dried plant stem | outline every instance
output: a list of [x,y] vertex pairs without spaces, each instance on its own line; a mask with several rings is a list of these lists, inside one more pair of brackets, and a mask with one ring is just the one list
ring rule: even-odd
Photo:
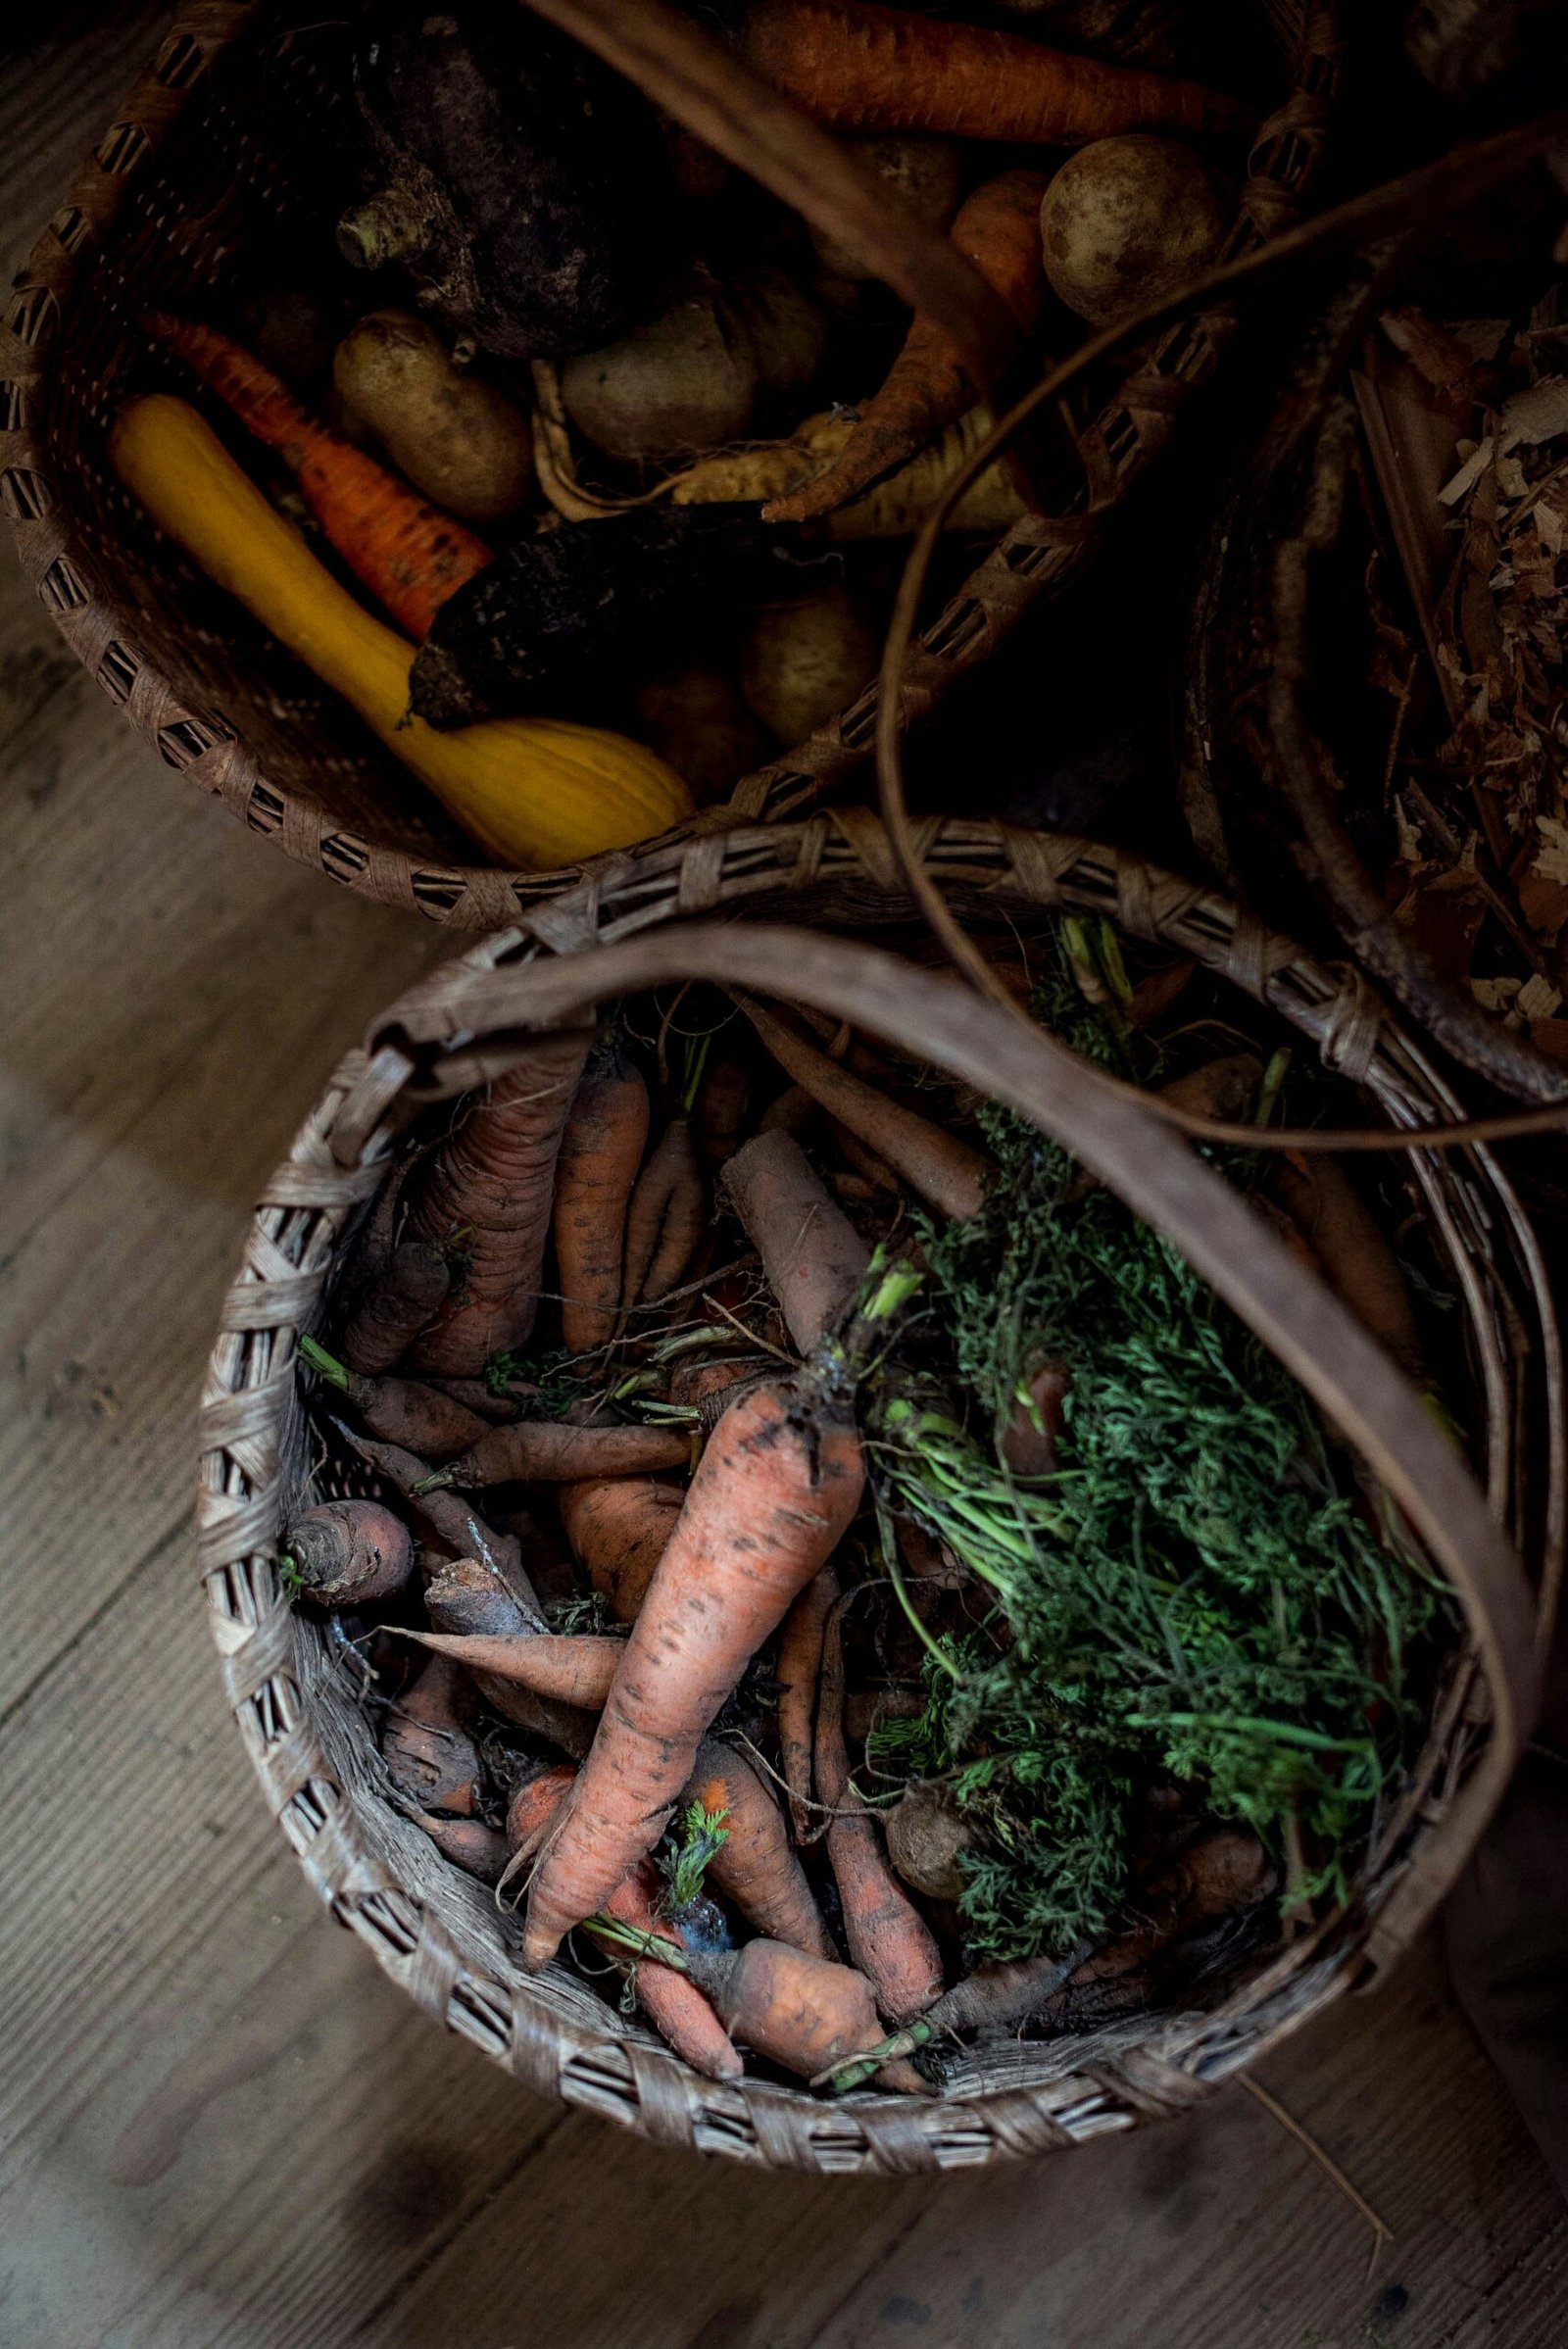
[[1250,2074],[1240,2074],[1240,2082],[1272,2117],[1301,2144],[1337,2188],[1352,2204],[1372,2231],[1374,2239],[1368,2276],[1373,2273],[1384,2245],[1396,2241],[1393,2231],[1314,2136],[1288,2109]]

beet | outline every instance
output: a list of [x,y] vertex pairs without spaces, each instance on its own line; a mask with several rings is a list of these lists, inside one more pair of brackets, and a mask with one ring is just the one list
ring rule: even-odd
[[339,244],[349,262],[372,269],[396,259],[410,269],[420,303],[489,351],[514,359],[566,354],[602,343],[661,290],[657,264],[671,250],[674,192],[666,148],[652,111],[630,85],[521,7],[465,7],[436,13],[401,0],[369,9],[356,46],[355,89],[386,185],[340,223]]

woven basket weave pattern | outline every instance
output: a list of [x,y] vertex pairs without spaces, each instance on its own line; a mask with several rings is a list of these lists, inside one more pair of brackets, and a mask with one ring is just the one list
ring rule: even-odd
[[[1438,1826],[1487,1734],[1468,1658],[1456,1656],[1423,1757],[1368,1855],[1355,1910],[1277,1957],[1215,2012],[1153,2017],[1067,2039],[959,2057],[944,2099],[930,2104],[868,2091],[835,2103],[757,2080],[719,2087],[692,2074],[636,2022],[620,2018],[564,1969],[526,1978],[488,1892],[451,1868],[390,1801],[349,1653],[285,1603],[271,1561],[281,1523],[316,1494],[295,1373],[298,1335],[320,1323],[350,1240],[384,1172],[408,1061],[350,1054],[263,1197],[204,1391],[199,1554],[228,1698],[270,1805],[318,1891],[418,2003],[535,2087],[665,2141],[764,2164],[828,2172],[947,2170],[1060,2147],[1184,2110],[1337,1996],[1378,1951],[1378,1913],[1423,1836]],[[972,923],[1030,924],[1052,909],[1105,912],[1128,933],[1186,952],[1287,1018],[1330,1063],[1368,1086],[1393,1123],[1426,1122],[1453,1111],[1448,1092],[1354,975],[1321,966],[1207,891],[1114,851],[986,823],[926,825],[921,853]],[[686,912],[750,909],[863,928],[908,917],[875,823],[853,812],[742,831],[605,871],[590,889],[539,908],[526,928],[484,942],[452,970],[482,970],[555,949],[584,950]],[[1528,1497],[1517,1484],[1529,1351],[1512,1338],[1540,1322],[1540,1267],[1519,1206],[1483,1152],[1415,1159],[1440,1241],[1461,1279],[1481,1393],[1486,1472],[1494,1510],[1521,1530]],[[1548,1321],[1534,1362],[1553,1346]]]

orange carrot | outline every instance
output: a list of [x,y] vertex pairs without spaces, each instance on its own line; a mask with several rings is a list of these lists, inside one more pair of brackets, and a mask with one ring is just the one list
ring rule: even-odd
[[453,1635],[407,1630],[402,1634],[476,1674],[481,1673],[556,1701],[590,1710],[603,1709],[624,1642],[612,1636],[523,1633]]
[[432,1384],[387,1376],[368,1376],[352,1371],[308,1335],[300,1340],[301,1357],[327,1386],[343,1394],[356,1416],[376,1437],[437,1460],[465,1450],[486,1432],[488,1423],[464,1404]]
[[863,1284],[870,1258],[867,1247],[820,1182],[794,1137],[780,1128],[754,1137],[724,1168],[723,1188],[736,1214],[761,1257],[763,1270],[796,1346],[804,1354],[835,1324]]
[[211,326],[151,312],[143,320],[151,332],[179,355],[255,437],[279,455],[300,483],[302,494],[327,539],[402,629],[418,640],[427,633],[437,610],[456,590],[494,561],[492,550],[466,527],[424,502],[369,455],[341,438],[313,417],[282,382],[243,348]]
[[[857,424],[832,465],[798,489],[763,506],[762,516],[767,521],[794,522],[827,514],[856,499],[912,458],[974,406],[980,390],[967,372],[959,344],[931,318],[915,316],[902,349],[880,389],[863,407]],[[1045,285],[1039,210],[1050,179],[1043,171],[1015,169],[984,184],[968,197],[954,222],[951,237],[1002,298],[1027,335],[1037,330],[1044,302]]]
[[1336,1160],[1329,1155],[1283,1152],[1274,1168],[1274,1187],[1281,1206],[1317,1257],[1329,1287],[1418,1386],[1431,1384],[1407,1287],[1396,1257],[1356,1187]]
[[699,1800],[708,1814],[726,1812],[723,1842],[707,1868],[708,1881],[732,1902],[760,1933],[824,1958],[835,1959],[836,1952],[789,1836],[775,1796],[740,1752],[716,1739],[705,1738],[698,1750],[697,1767],[681,1800]]
[[474,1558],[526,1607],[536,1628],[543,1628],[543,1616],[522,1564],[521,1545],[514,1536],[498,1534],[462,1498],[444,1491],[420,1491],[430,1472],[426,1462],[406,1448],[367,1439],[338,1422],[339,1429],[350,1446],[408,1500],[431,1541],[450,1558]]
[[[774,1940],[758,1937],[733,1953],[687,1952],[686,1965],[692,1980],[707,1990],[726,2031],[758,2053],[808,2080],[877,2044],[883,2036],[870,1984],[854,1969]],[[906,2092],[930,2093],[927,2085],[906,2061],[896,2060],[881,2067],[880,2084]]]
[[730,1405],[705,1448],[676,1527],[638,1614],[567,1820],[533,1884],[523,1949],[524,1965],[539,1968],[553,1955],[564,1933],[591,1913],[660,1836],[695,1763],[699,1742],[756,1650],[776,1628],[794,1597],[830,1554],[858,1507],[864,1475],[859,1440],[850,1410],[819,1380],[807,1377],[759,1386]]
[[906,2023],[943,1993],[944,1980],[941,1958],[930,1930],[904,1890],[886,1857],[877,1824],[869,1814],[853,1808],[855,1797],[850,1784],[843,1719],[844,1691],[841,1610],[830,1613],[825,1632],[815,1737],[815,1778],[818,1799],[836,1812],[828,1827],[828,1853],[840,1893],[845,1934],[854,1963],[872,1984],[879,2009],[894,2023]]
[[576,1482],[588,1478],[645,1475],[684,1466],[689,1456],[689,1439],[681,1429],[650,1425],[576,1425],[557,1420],[516,1420],[487,1429],[462,1455],[425,1481],[425,1491],[454,1486],[470,1489],[511,1482]]
[[567,1352],[584,1353],[607,1343],[614,1332],[620,1300],[627,1212],[648,1139],[651,1109],[645,1082],[614,1037],[590,1055],[574,1099],[560,1151],[554,1216],[554,1232],[563,1304],[562,1335]]
[[1192,82],[1056,52],[1029,39],[855,0],[752,0],[746,16],[745,54],[760,74],[833,128],[865,132],[922,131],[1029,145],[1078,145],[1122,132],[1150,130],[1200,138],[1249,126],[1251,113],[1244,101]]
[[[462,1558],[443,1564],[425,1587],[425,1605],[438,1634],[457,1641],[529,1639],[547,1648],[555,1643],[536,1613],[489,1568],[473,1558]],[[476,1688],[496,1711],[535,1737],[578,1758],[587,1753],[597,1725],[593,1710],[484,1668],[476,1652],[468,1656]]]
[[575,1765],[553,1765],[521,1781],[513,1791],[506,1823],[506,1837],[514,1861],[525,1863],[534,1857],[560,1813],[563,1801],[575,1783],[577,1772]]
[[367,1499],[340,1499],[319,1504],[295,1518],[284,1537],[282,1553],[305,1594],[326,1606],[360,1606],[386,1598],[407,1585],[414,1570],[414,1544],[403,1521],[382,1504]]
[[823,1052],[775,1012],[747,997],[740,1004],[767,1050],[788,1075],[810,1092],[819,1103],[885,1161],[924,1201],[948,1215],[961,1220],[978,1212],[994,1168],[982,1153],[935,1123],[903,1106]]
[[443,1252],[423,1243],[410,1242],[394,1248],[364,1289],[344,1326],[337,1351],[348,1370],[365,1376],[390,1371],[438,1310],[450,1285],[450,1267]]
[[562,1486],[556,1494],[564,1532],[593,1588],[606,1597],[619,1621],[632,1622],[680,1515],[683,1497],[680,1490],[652,1478],[586,1480]]
[[678,1284],[701,1236],[706,1214],[706,1194],[689,1120],[682,1114],[672,1118],[645,1165],[633,1193],[627,1216],[622,1319],[633,1303],[660,1299]]
[[809,1835],[813,1817],[808,1807],[811,1792],[813,1726],[825,1633],[829,1615],[839,1595],[839,1584],[831,1566],[824,1566],[795,1600],[781,1631],[775,1673],[778,1686],[777,1722],[782,1772],[790,1790],[791,1815],[797,1840],[806,1841]]
[[414,1810],[410,1815],[447,1859],[483,1884],[498,1884],[508,1864],[509,1852],[504,1835],[478,1818],[444,1818]]
[[533,1328],[550,1221],[558,1152],[590,1038],[578,1027],[538,1036],[520,1064],[490,1085],[422,1166],[410,1215],[414,1236],[446,1247],[463,1267],[453,1293],[412,1352],[414,1367],[438,1377],[478,1375],[492,1353],[523,1347]]

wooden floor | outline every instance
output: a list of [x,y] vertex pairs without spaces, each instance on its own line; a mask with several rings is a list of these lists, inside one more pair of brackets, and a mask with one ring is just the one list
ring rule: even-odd
[[[1193,2120],[1032,2166],[943,2183],[807,2182],[666,2154],[535,2100],[411,2009],[318,1910],[260,1800],[220,1694],[189,1537],[192,1397],[251,1199],[345,1041],[438,951],[434,934],[365,908],[250,836],[157,763],[68,655],[8,561],[0,564],[0,2349],[1559,2349],[1568,2338],[1568,2217],[1426,1953],[1375,1999],[1352,2002],[1266,2067],[1267,2084],[1342,2162],[1397,2234],[1371,2277],[1366,2227],[1281,2127],[1239,2088]],[[0,237],[7,275],[153,36],[157,8],[120,8],[89,32],[79,0],[52,47],[0,66]]]

